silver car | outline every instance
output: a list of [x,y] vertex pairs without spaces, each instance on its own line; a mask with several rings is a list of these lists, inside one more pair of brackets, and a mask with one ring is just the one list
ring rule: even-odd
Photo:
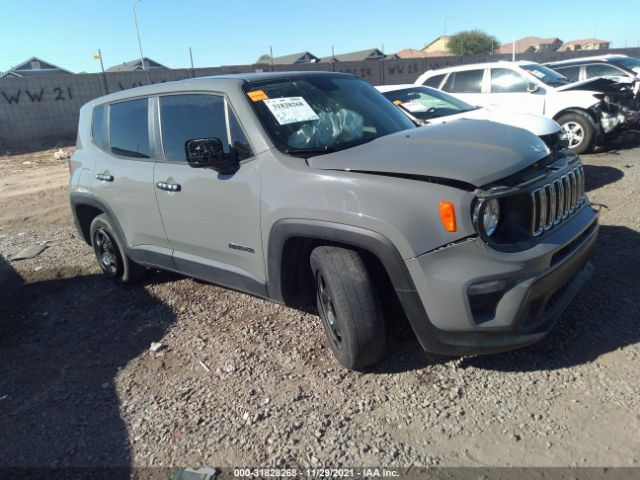
[[317,308],[333,353],[346,368],[365,369],[384,357],[394,315],[405,315],[425,351],[454,355],[496,352],[531,344],[546,334],[592,272],[587,257],[598,231],[597,217],[584,192],[584,172],[578,156],[558,146],[552,149],[531,132],[488,121],[469,119],[417,128],[400,110],[362,79],[346,74],[314,72],[284,72],[200,78],[136,88],[96,99],[80,110],[78,149],[71,159],[70,200],[78,231],[93,249],[104,275],[118,282],[131,282],[149,268],[174,271],[299,308]]

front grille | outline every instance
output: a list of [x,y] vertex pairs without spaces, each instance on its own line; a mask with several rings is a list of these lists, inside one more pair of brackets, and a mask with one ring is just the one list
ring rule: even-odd
[[585,178],[582,166],[578,166],[560,177],[535,189],[531,193],[531,235],[536,237],[560,223],[575,212],[585,201]]

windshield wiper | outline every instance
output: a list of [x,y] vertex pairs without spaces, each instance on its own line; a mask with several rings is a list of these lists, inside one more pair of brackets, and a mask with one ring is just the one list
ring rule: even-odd
[[334,147],[324,146],[326,147],[306,148],[289,148],[284,150],[284,153],[294,155],[307,154],[311,155],[316,154],[321,154],[332,153],[338,150]]

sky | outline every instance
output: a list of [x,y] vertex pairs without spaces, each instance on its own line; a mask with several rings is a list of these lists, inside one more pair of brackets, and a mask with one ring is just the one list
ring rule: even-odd
[[[253,63],[272,46],[274,57],[306,50],[318,56],[330,55],[333,45],[336,54],[376,47],[390,53],[406,48],[421,48],[446,30],[448,34],[478,28],[495,35],[502,44],[524,36],[557,37],[566,40],[595,37],[613,42],[611,47],[640,46],[639,0],[534,0],[441,0],[437,1],[425,0],[264,0],[256,1],[226,0],[140,0],[136,8],[144,55],[172,68],[189,68],[189,46],[193,50],[194,67],[203,67]],[[0,0],[0,71],[5,71],[34,55],[74,72],[100,72],[100,62],[92,58],[101,48],[105,68],[139,57],[139,53],[132,13],[132,0]]]

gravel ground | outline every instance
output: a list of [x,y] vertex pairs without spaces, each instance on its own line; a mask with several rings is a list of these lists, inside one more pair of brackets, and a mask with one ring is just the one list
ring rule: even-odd
[[[640,132],[624,138],[619,149],[583,156],[590,199],[601,208],[602,230],[592,256],[595,274],[544,341],[520,351],[481,357],[447,358],[425,354],[407,331],[397,334],[387,361],[368,374],[345,371],[333,359],[316,316],[173,274],[155,273],[135,287],[117,287],[101,277],[90,248],[81,241],[72,224],[66,197],[66,163],[53,159],[53,151],[0,157],[0,466],[152,466],[282,466],[356,466],[360,465],[419,466],[637,466],[640,461],[639,356],[640,322]],[[47,242],[48,248],[33,260],[10,261],[24,247]],[[163,344],[156,352],[149,351],[152,341]]]

